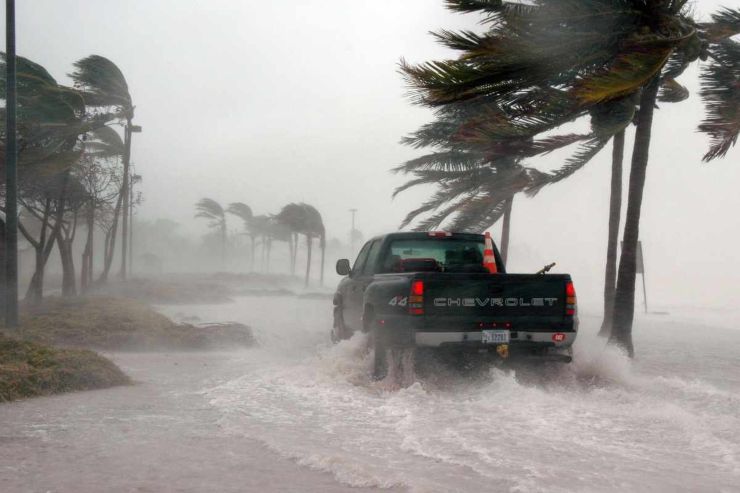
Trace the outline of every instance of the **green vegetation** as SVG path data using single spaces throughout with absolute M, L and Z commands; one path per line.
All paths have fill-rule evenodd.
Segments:
M 252 346 L 255 341 L 248 327 L 238 324 L 203 327 L 186 324 L 178 324 L 141 302 L 119 298 L 92 297 L 88 298 L 49 298 L 40 305 L 32 307 L 22 315 L 18 337 L 35 342 L 66 347 L 85 348 L 113 351 L 128 350 L 175 350 L 232 349 Z
M 89 350 L 51 348 L 37 343 L 16 340 L 0 335 L 0 402 L 71 391 L 97 389 L 130 383 L 128 377 L 115 365 L 107 359 Z

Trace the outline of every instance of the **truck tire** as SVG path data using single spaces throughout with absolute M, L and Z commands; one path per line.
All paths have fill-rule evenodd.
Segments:
M 371 309 L 366 308 L 363 317 L 363 325 L 366 332 L 369 332 L 374 353 L 373 364 L 373 370 L 372 375 L 374 380 L 382 380 L 386 375 L 388 370 L 387 355 L 387 344 L 381 327 L 374 323 L 374 316 Z
M 344 322 L 342 310 L 341 305 L 334 308 L 333 322 L 333 326 L 330 334 L 332 343 L 336 344 L 351 337 L 351 333 L 347 327 Z

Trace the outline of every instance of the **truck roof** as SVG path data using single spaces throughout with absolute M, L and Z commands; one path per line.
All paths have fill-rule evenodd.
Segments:
M 383 235 L 379 235 L 372 238 L 369 241 L 388 238 L 391 239 L 409 239 L 426 238 L 435 236 L 433 233 L 441 235 L 447 233 L 455 238 L 475 240 L 483 239 L 485 235 L 481 234 L 464 232 L 454 232 L 435 231 L 431 232 L 400 232 L 388 233 Z

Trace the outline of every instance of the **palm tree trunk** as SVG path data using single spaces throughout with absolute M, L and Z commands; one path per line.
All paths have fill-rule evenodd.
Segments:
M 504 265 L 506 265 L 508 256 L 510 233 L 510 229 L 511 215 L 513 203 L 513 196 L 506 200 L 503 218 L 502 232 L 501 247 L 501 255 Z
M 227 235 L 225 219 L 221 226 L 220 232 L 221 238 L 221 263 L 222 269 L 225 269 L 226 259 L 226 249 Z
M 639 235 L 639 224 L 649 151 L 653 115 L 660 79 L 656 77 L 643 88 L 641 99 L 631 165 L 626 216 L 623 240 L 623 246 L 620 258 L 614 305 L 614 314 L 611 335 L 609 341 L 626 350 L 631 358 L 634 354 L 634 348 L 632 338 L 636 273 L 636 254 Z
M 602 324 L 599 332 L 599 336 L 608 336 L 611 331 L 611 326 L 614 308 L 614 299 L 616 288 L 617 266 L 617 248 L 621 215 L 622 178 L 625 130 L 616 133 L 613 139 L 612 168 L 610 190 L 610 200 L 608 234 L 608 241 L 606 261 L 604 292 L 604 312 Z
M 320 284 L 323 288 L 324 280 L 325 261 L 326 241 L 326 237 L 324 232 L 321 237 L 320 243 L 321 251 L 321 263 L 320 280 Z
M 103 271 L 99 277 L 98 283 L 106 283 L 112 264 L 115 251 L 115 246 L 117 234 L 118 217 L 121 211 L 123 196 L 123 188 L 118 197 L 114 211 L 113 223 L 111 229 L 106 236 L 106 246 L 104 254 L 104 266 Z
M 312 238 L 310 235 L 306 235 L 307 245 L 307 262 L 306 271 L 305 286 L 308 287 L 309 283 L 310 269 L 311 265 L 312 247 Z
M 267 241 L 267 245 L 266 264 L 266 272 L 269 273 L 270 269 L 270 261 L 272 245 L 272 238 L 268 237 L 266 241 Z
M 251 238 L 251 252 L 250 269 L 253 273 L 255 270 L 255 254 L 256 242 L 256 238 L 253 234 L 250 238 Z
M 293 243 L 294 247 L 293 251 L 293 255 L 291 261 L 291 275 L 295 275 L 296 263 L 297 258 L 298 242 L 298 233 L 293 233 L 293 239 L 294 237 Z

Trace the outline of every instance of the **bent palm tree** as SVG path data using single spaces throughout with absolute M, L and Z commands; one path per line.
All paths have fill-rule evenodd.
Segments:
M 531 136 L 586 114 L 598 118 L 605 104 L 618 103 L 639 94 L 640 100 L 629 192 L 626 224 L 615 298 L 614 325 L 611 340 L 632 354 L 631 332 L 634 309 L 635 258 L 645 172 L 647 165 L 653 109 L 661 88 L 663 97 L 678 99 L 686 92 L 674 81 L 685 66 L 708 52 L 718 36 L 726 37 L 738 32 L 740 12 L 726 10 L 714 17 L 710 27 L 696 25 L 685 12 L 686 0 L 603 0 L 591 2 L 568 0 L 538 0 L 533 6 L 500 1 L 447 0 L 448 6 L 456 11 L 484 13 L 490 30 L 484 33 L 442 31 L 435 35 L 442 43 L 462 53 L 458 59 L 412 66 L 402 61 L 402 69 L 415 92 L 416 102 L 435 107 L 463 101 L 482 105 L 494 102 L 501 110 L 486 118 L 473 119 L 467 125 L 469 135 L 501 134 L 513 125 L 521 124 Z M 608 138 L 623 130 L 624 124 L 614 133 L 595 133 L 574 156 L 575 161 L 567 164 L 541 184 L 553 183 L 571 174 L 583 162 L 607 144 Z M 733 131 L 731 125 L 723 125 L 723 129 L 712 136 L 727 143 Z M 537 184 L 529 190 L 534 193 L 542 186 Z M 735 84 L 729 92 L 740 91 Z
M 74 63 L 75 71 L 69 75 L 81 92 L 87 106 L 96 107 L 114 107 L 125 122 L 124 137 L 122 199 L 122 251 L 120 276 L 125 279 L 127 272 L 127 261 L 129 218 L 131 205 L 129 196 L 130 178 L 130 165 L 132 122 L 134 115 L 134 107 L 126 79 L 120 69 L 110 59 L 97 55 L 91 55 Z
M 240 202 L 233 202 L 235 203 L 230 203 L 226 210 L 226 212 L 236 216 L 242 220 L 246 232 L 250 235 L 251 243 L 250 263 L 253 270 L 254 266 L 254 258 L 255 236 L 251 234 L 249 225 L 253 217 L 252 209 L 244 203 Z
M 213 199 L 208 198 L 204 198 L 196 203 L 196 218 L 203 218 L 209 220 L 208 226 L 213 229 L 217 229 L 221 242 L 221 260 L 223 265 L 226 254 L 226 243 L 227 235 L 225 211 L 221 205 Z

